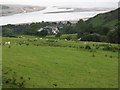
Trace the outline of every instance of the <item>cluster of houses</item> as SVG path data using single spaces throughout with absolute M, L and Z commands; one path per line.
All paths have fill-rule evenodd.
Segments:
M 38 30 L 36 31 L 41 32 L 43 30 L 47 30 L 48 32 L 48 34 L 56 34 L 60 31 L 58 30 L 64 27 L 52 26 L 46 26 L 42 28 L 41 28 Z

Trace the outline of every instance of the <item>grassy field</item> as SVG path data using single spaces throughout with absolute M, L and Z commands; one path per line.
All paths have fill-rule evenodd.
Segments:
M 2 89 L 2 46 L 0 44 L 0 89 Z M 2 39 L 0 36 L 0 41 L 1 43 Z
M 111 46 L 109 47 L 118 47 L 118 45 L 116 44 L 111 44 L 95 42 L 70 41 L 66 41 L 63 39 L 59 40 L 59 39 L 42 38 L 42 39 L 38 37 L 30 37 L 26 36 L 26 38 L 11 38 L 3 37 L 3 44 L 7 41 L 11 41 L 11 45 L 4 45 L 2 46 L 3 50 L 3 87 L 34 88 L 117 88 L 118 86 L 118 52 L 114 50 L 102 50 L 109 45 Z M 86 48 L 86 46 L 90 46 L 90 49 Z

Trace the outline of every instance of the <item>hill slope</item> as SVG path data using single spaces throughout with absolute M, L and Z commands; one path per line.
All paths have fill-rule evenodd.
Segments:
M 111 28 L 115 26 L 118 22 L 118 12 L 120 9 L 120 8 L 117 9 L 106 13 L 100 14 L 99 14 L 96 16 L 87 20 L 87 22 L 86 20 L 87 24 L 91 24 L 95 27 L 100 26 L 105 26 Z

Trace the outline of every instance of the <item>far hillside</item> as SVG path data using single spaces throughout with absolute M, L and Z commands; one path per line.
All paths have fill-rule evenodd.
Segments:
M 80 20 L 76 23 L 72 23 L 69 21 L 65 22 L 67 23 L 59 22 L 43 22 L 27 24 L 19 25 L 7 25 L 3 26 L 3 36 L 8 37 L 19 35 L 31 35 L 41 37 L 46 37 L 48 35 L 54 35 L 54 38 L 59 38 L 64 34 L 68 34 L 67 37 L 62 38 L 65 39 L 72 40 L 70 39 L 85 41 L 101 42 L 114 43 L 120 43 L 118 40 L 119 33 L 118 32 L 118 25 L 120 24 L 118 20 L 118 12 L 120 9 L 119 7 L 118 9 L 105 13 L 99 14 L 94 17 L 89 19 L 86 21 Z M 71 36 L 71 34 L 73 34 L 76 36 Z
M 120 8 L 117 9 L 107 13 L 99 14 L 98 15 L 94 17 L 89 19 L 90 20 L 85 21 L 89 24 L 92 24 L 94 27 L 99 26 L 104 26 L 112 28 L 113 27 L 117 24 L 118 20 L 118 12 L 120 9 Z

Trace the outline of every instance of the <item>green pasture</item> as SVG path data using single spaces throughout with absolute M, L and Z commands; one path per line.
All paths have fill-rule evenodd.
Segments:
M 105 44 L 106 45 L 110 45 L 110 47 L 118 47 L 118 45 L 116 44 L 111 44 L 96 42 L 71 41 L 65 41 L 64 39 L 60 39 L 44 38 L 40 39 L 40 37 L 28 37 L 28 36 L 24 38 L 13 38 L 3 37 L 2 53 L 3 62 L 2 60 L 3 72 L 3 87 L 8 87 L 13 88 L 11 87 L 24 88 L 117 88 L 118 86 L 118 51 L 103 50 Z M 6 45 L 3 43 L 10 41 L 11 43 L 10 48 L 9 45 Z M 91 49 L 84 49 L 87 45 L 91 47 Z M 100 48 L 95 48 L 99 45 L 102 45 L 98 47 Z

